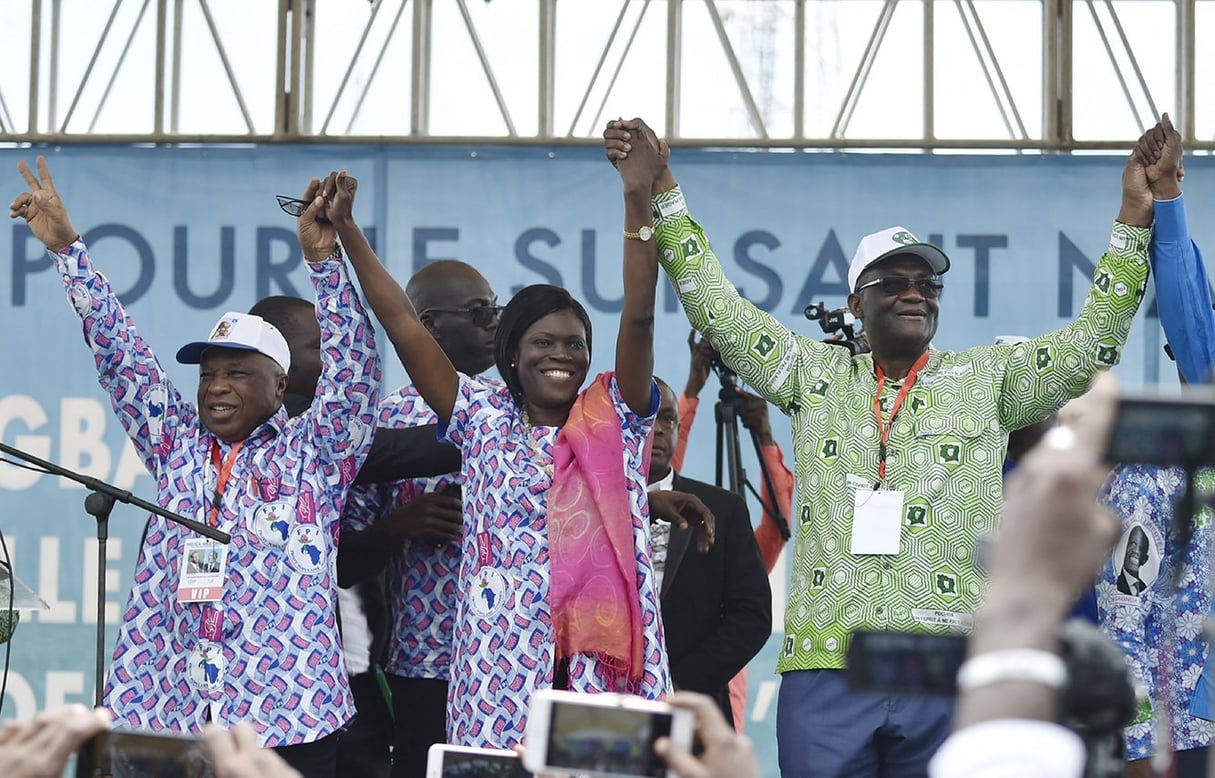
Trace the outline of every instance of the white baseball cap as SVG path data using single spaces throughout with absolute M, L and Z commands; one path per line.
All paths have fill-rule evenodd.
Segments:
M 895 226 L 867 235 L 862 239 L 850 264 L 848 275 L 849 291 L 855 291 L 858 278 L 865 269 L 892 256 L 903 254 L 914 255 L 924 260 L 937 275 L 945 274 L 950 267 L 950 261 L 941 249 L 931 244 L 920 242 L 909 230 L 901 226 Z
M 207 340 L 189 343 L 180 348 L 177 354 L 177 361 L 182 364 L 199 364 L 203 353 L 206 349 L 214 347 L 238 349 L 258 352 L 274 360 L 286 374 L 290 367 L 290 351 L 286 341 L 278 329 L 257 315 L 237 312 L 228 312 L 223 314 L 212 330 Z

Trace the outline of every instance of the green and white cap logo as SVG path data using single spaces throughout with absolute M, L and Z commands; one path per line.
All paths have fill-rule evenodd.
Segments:
M 940 275 L 948 271 L 950 264 L 948 257 L 938 247 L 920 241 L 911 231 L 902 226 L 894 226 L 866 236 L 862 239 L 850 264 L 848 276 L 849 290 L 855 290 L 858 278 L 866 268 L 894 255 L 909 254 L 916 256 L 923 260 L 935 274 Z

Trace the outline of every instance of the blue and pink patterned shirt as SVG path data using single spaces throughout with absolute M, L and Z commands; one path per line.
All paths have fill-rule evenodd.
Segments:
M 337 730 L 354 714 L 335 618 L 338 514 L 371 441 L 380 368 L 372 327 L 340 260 L 308 265 L 317 294 L 323 370 L 311 409 L 291 420 L 281 408 L 241 443 L 224 490 L 216 526 L 231 535 L 221 601 L 213 605 L 178 602 L 177 590 L 184 546 L 198 535 L 154 515 L 138 558 L 134 582 L 118 636 L 105 696 L 117 727 L 197 733 L 208 719 L 226 726 L 245 720 L 258 731 L 260 746 L 275 747 L 315 741 Z M 201 426 L 196 407 L 174 386 L 120 304 L 108 280 L 95 269 L 80 241 L 53 256 L 95 359 L 100 382 L 109 395 L 116 414 L 156 482 L 158 504 L 186 517 L 206 522 L 218 478 L 210 456 L 215 445 L 226 463 L 233 446 L 217 439 Z M 203 625 L 205 612 L 220 617 Z
M 1101 629 L 1122 646 L 1134 677 L 1147 693 L 1133 722 L 1125 729 L 1128 761 L 1149 757 L 1162 748 L 1153 742 L 1156 722 L 1166 714 L 1172 741 L 1165 750 L 1186 750 L 1211 744 L 1213 722 L 1192 715 L 1190 707 L 1209 650 L 1203 629 L 1212 605 L 1209 578 L 1212 534 L 1210 509 L 1204 507 L 1194 516 L 1191 543 L 1182 547 L 1173 528 L 1174 502 L 1182 492 L 1184 473 L 1180 468 L 1145 466 L 1121 466 L 1114 471 L 1100 497 L 1122 521 L 1123 532 L 1096 583 Z M 1201 469 L 1196 477 L 1199 494 L 1210 495 L 1215 487 L 1215 472 Z M 1130 564 L 1128 571 L 1128 556 L 1144 561 Z M 1176 572 L 1181 578 L 1174 584 L 1172 577 Z
M 1186 750 L 1209 746 L 1213 735 L 1208 684 L 1202 678 L 1209 651 L 1203 628 L 1211 609 L 1210 573 L 1212 532 L 1210 508 L 1201 508 L 1193 519 L 1190 545 L 1181 548 L 1173 528 L 1173 502 L 1181 496 L 1183 472 L 1177 468 L 1121 467 L 1108 483 L 1102 497 L 1123 522 L 1124 532 L 1097 585 L 1102 630 L 1120 643 L 1135 676 L 1147 693 L 1134 721 L 1125 730 L 1129 761 L 1149 757 L 1159 750 Z M 1183 196 L 1170 200 L 1156 200 L 1149 257 L 1155 282 L 1160 320 L 1183 378 L 1193 382 L 1208 380 L 1215 361 L 1215 318 L 1207 270 L 1201 252 L 1189 235 Z M 1136 546 L 1146 546 L 1146 556 L 1133 572 L 1126 572 L 1127 550 L 1134 532 Z M 1208 498 L 1215 489 L 1215 472 L 1200 469 L 1196 477 L 1196 489 Z M 1153 740 L 1163 718 L 1167 715 L 1171 742 L 1167 748 Z
M 553 685 L 555 647 L 549 599 L 550 577 L 546 497 L 552 481 L 549 474 L 558 427 L 526 427 L 510 392 L 462 375 L 452 417 L 443 434 L 462 449 L 463 463 L 464 531 L 448 703 L 448 742 L 459 745 L 510 748 L 523 740 L 532 692 Z M 569 689 L 583 692 L 616 691 L 657 699 L 671 691 L 671 679 L 651 562 L 644 450 L 657 408 L 656 389 L 651 414 L 643 418 L 629 409 L 613 377 L 610 391 L 620 422 L 637 563 L 637 585 L 642 607 L 645 669 L 641 678 L 619 689 L 609 683 L 609 673 L 590 657 L 577 655 L 569 663 Z
M 393 623 L 386 668 L 387 673 L 403 677 L 447 679 L 451 653 L 451 638 L 457 595 L 457 577 L 461 555 L 460 544 L 450 543 L 437 547 L 433 544 L 406 540 L 400 553 L 394 554 L 389 563 L 389 585 Z M 446 476 L 405 480 L 352 489 L 342 517 L 342 528 L 360 532 L 426 493 L 440 491 L 459 482 L 459 473 Z M 433 424 L 439 420 L 412 384 L 381 399 L 376 427 L 396 429 Z

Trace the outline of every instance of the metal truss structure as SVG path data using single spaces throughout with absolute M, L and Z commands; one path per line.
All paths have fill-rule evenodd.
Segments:
M 1121 149 L 1168 109 L 1190 149 L 1215 150 L 1215 83 L 1215 47 L 1197 45 L 1215 29 L 1215 0 L 29 0 L 5 2 L 10 44 L 0 56 L 0 143 L 95 143 L 444 142 L 556 144 L 594 143 L 608 117 L 640 115 L 675 144 L 790 149 L 1000 150 L 1023 153 Z

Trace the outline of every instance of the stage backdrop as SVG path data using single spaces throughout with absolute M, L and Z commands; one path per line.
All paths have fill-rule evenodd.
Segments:
M 252 148 L 132 148 L 78 147 L 46 150 L 60 192 L 100 268 L 108 275 L 175 381 L 193 392 L 197 370 L 172 363 L 178 345 L 206 335 L 219 313 L 246 309 L 264 294 L 311 295 L 294 236 L 294 221 L 275 206 L 274 194 L 300 195 L 309 177 L 345 167 L 361 180 L 356 211 L 390 269 L 401 280 L 429 260 L 457 257 L 479 266 L 504 300 L 523 285 L 540 281 L 564 285 L 587 305 L 598 333 L 594 369 L 610 368 L 621 293 L 620 266 L 622 203 L 619 176 L 593 148 L 391 147 L 344 145 Z M 1119 204 L 1121 157 L 879 155 L 676 150 L 673 163 L 691 207 L 740 292 L 796 329 L 819 337 L 819 327 L 802 316 L 807 304 L 844 305 L 847 263 L 860 236 L 896 223 L 943 247 L 952 259 L 935 347 L 954 350 L 991 342 L 996 335 L 1034 335 L 1062 326 L 1077 313 Z M 76 320 L 46 255 L 21 222 L 12 222 L 0 244 L 5 255 L 0 290 L 5 378 L 0 388 L 0 440 L 152 499 L 154 486 L 131 451 L 99 387 Z M 29 718 L 38 708 L 91 700 L 97 569 L 94 521 L 82 510 L 85 492 L 64 481 L 0 463 L 0 524 L 18 575 L 41 593 L 52 609 L 24 617 L 13 641 L 3 718 Z M 145 515 L 121 505 L 113 513 L 104 591 L 108 657 L 125 600 Z M 1149 292 L 1117 373 L 1125 384 L 1175 384 Z M 748 723 L 769 774 L 776 774 L 774 749 L 777 634 L 751 666 Z M 664 281 L 656 325 L 657 370 L 678 390 L 688 367 L 688 325 Z M 708 404 L 693 435 L 686 475 L 713 481 L 715 429 Z M 1210 158 L 1195 158 L 1186 181 L 1190 214 L 1202 215 L 1215 200 Z M 0 192 L 6 199 L 21 190 L 16 161 L 33 162 L 34 150 L 0 150 Z M 399 385 L 406 376 L 389 347 L 384 353 L 387 388 Z M 786 577 L 784 565 L 773 577 L 779 634 Z M 1209 220 L 1193 218 L 1196 240 L 1212 246 Z M 787 426 L 777 414 L 773 428 L 791 457 Z M 748 444 L 744 452 L 755 482 L 759 476 Z M 704 397 L 711 404 L 718 386 L 711 378 Z

